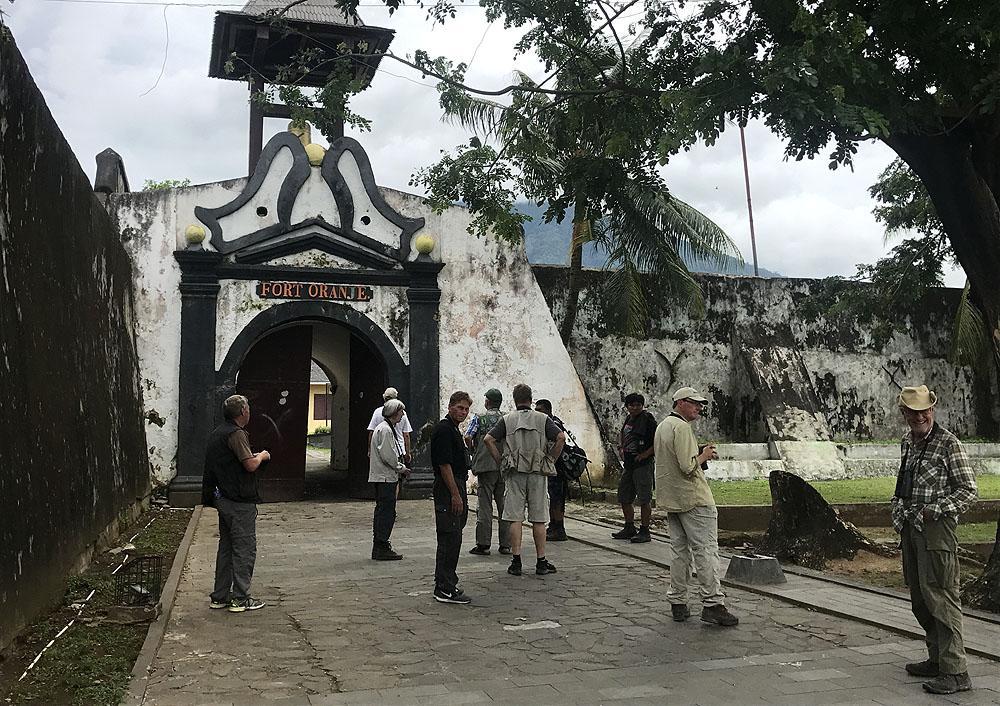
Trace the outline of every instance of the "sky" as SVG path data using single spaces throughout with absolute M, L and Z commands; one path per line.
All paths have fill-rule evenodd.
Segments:
M 91 179 L 95 170 L 94 156 L 108 146 L 122 155 L 132 188 L 140 188 L 144 180 L 188 179 L 197 184 L 238 177 L 246 174 L 248 117 L 246 84 L 207 77 L 214 13 L 220 9 L 239 9 L 240 0 L 220 0 L 225 4 L 208 6 L 208 0 L 132 0 L 0 0 L 0 9 L 54 117 Z M 750 124 L 746 133 L 759 266 L 793 277 L 852 276 L 858 263 L 873 262 L 891 247 L 871 213 L 874 203 L 866 190 L 894 157 L 882 144 L 861 144 L 853 169 L 828 170 L 826 158 L 797 162 L 784 160 L 782 142 L 760 124 Z M 374 121 L 371 133 L 347 132 L 366 147 L 379 185 L 420 193 L 408 184 L 412 172 L 437 160 L 441 152 L 467 140 L 467 132 L 442 122 L 433 81 L 390 59 L 384 59 L 370 88 L 354 100 L 353 109 Z M 377 0 L 362 0 L 361 16 L 365 23 L 396 30 L 390 50 L 402 56 L 421 48 L 471 64 L 467 83 L 488 89 L 507 85 L 515 68 L 540 77 L 539 64 L 531 57 L 514 58 L 513 46 L 520 34 L 488 23 L 478 5 L 459 4 L 456 18 L 443 26 L 431 24 L 419 8 L 407 5 L 391 16 Z M 671 191 L 722 225 L 749 263 L 752 258 L 738 129 L 730 128 L 714 146 L 699 146 L 676 157 L 663 169 Z M 287 127 L 285 121 L 267 120 L 264 139 Z M 963 286 L 962 272 L 951 271 L 945 281 L 950 286 Z

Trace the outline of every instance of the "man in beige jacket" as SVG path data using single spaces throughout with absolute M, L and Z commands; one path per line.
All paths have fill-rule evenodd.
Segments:
M 654 438 L 655 476 L 658 509 L 667 510 L 667 523 L 675 558 L 670 568 L 671 586 L 668 595 L 674 620 L 680 622 L 691 616 L 688 605 L 692 558 L 698 576 L 702 597 L 701 620 L 728 627 L 737 625 L 739 620 L 726 609 L 719 574 L 718 541 L 718 515 L 713 495 L 703 473 L 708 461 L 718 458 L 713 445 L 700 448 L 690 423 L 699 417 L 708 401 L 693 388 L 683 386 L 673 394 L 673 412 L 657 426 Z

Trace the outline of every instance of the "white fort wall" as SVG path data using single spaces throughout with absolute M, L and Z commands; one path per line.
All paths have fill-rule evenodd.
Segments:
M 438 242 L 431 258 L 445 263 L 437 281 L 441 290 L 439 335 L 441 414 L 452 391 L 466 389 L 479 404 L 486 389 L 496 386 L 505 392 L 505 408 L 511 408 L 510 389 L 522 381 L 532 386 L 536 396 L 551 399 L 555 409 L 596 463 L 594 470 L 599 477 L 604 464 L 599 429 L 588 408 L 584 389 L 521 248 L 501 245 L 490 238 L 476 238 L 468 233 L 469 213 L 456 206 L 436 215 L 420 197 L 380 188 L 385 202 L 405 216 L 426 218 L 425 226 L 414 235 L 429 234 Z M 176 475 L 181 298 L 179 288 L 181 273 L 173 252 L 186 248 L 185 227 L 200 223 L 193 213 L 196 206 L 212 208 L 228 203 L 241 193 L 247 178 L 168 190 L 113 195 L 109 208 L 116 218 L 135 267 L 137 323 L 136 334 L 146 415 L 153 420 L 145 426 L 154 481 L 164 484 Z M 237 335 L 260 312 L 284 301 L 258 298 L 257 281 L 221 280 L 218 299 L 215 365 L 218 370 Z M 407 363 L 409 330 L 406 288 L 375 285 L 372 302 L 342 302 L 358 310 L 380 326 Z M 253 209 L 259 204 L 275 204 L 282 181 L 269 174 L 255 199 L 226 219 L 226 239 L 261 228 Z M 393 232 L 365 199 L 354 160 L 341 160 L 342 170 L 354 196 L 357 214 L 372 213 L 364 234 L 387 243 Z M 295 201 L 293 222 L 308 213 L 333 214 L 328 190 L 315 183 L 319 170 L 315 166 Z M 306 252 L 268 262 L 303 267 L 359 267 L 321 252 Z

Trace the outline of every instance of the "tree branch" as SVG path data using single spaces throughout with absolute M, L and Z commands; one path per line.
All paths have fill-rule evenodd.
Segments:
M 610 28 L 615 39 L 618 45 L 621 56 L 622 66 L 622 75 L 624 83 L 624 78 L 627 74 L 627 54 L 621 39 L 614 26 L 611 18 L 609 14 L 606 10 L 601 0 L 596 0 L 596 5 L 607 20 L 606 24 Z

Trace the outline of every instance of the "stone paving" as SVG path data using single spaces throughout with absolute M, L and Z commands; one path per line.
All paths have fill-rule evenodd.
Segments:
M 315 706 L 342 704 L 617 704 L 841 703 L 894 704 L 1000 703 L 1000 664 L 979 658 L 969 659 L 977 690 L 952 697 L 930 697 L 901 669 L 904 662 L 923 658 L 922 644 L 875 627 L 793 606 L 765 596 L 729 589 L 730 607 L 742 620 L 735 630 L 698 622 L 696 605 L 688 623 L 673 623 L 665 596 L 669 572 L 654 564 L 575 541 L 550 545 L 549 557 L 560 569 L 556 575 L 511 577 L 505 572 L 507 557 L 463 555 L 458 568 L 463 587 L 474 600 L 472 606 L 442 605 L 431 599 L 434 544 L 432 513 L 428 501 L 402 501 L 392 543 L 406 558 L 401 562 L 370 561 L 371 503 L 303 503 L 263 505 L 258 522 L 259 554 L 253 592 L 269 605 L 256 613 L 231 614 L 207 608 L 216 540 L 216 515 L 211 509 L 201 515 L 162 644 L 151 668 L 145 703 L 157 706 L 197 704 L 296 704 Z M 526 533 L 526 569 L 533 565 L 531 545 Z M 472 545 L 469 526 L 465 550 Z

